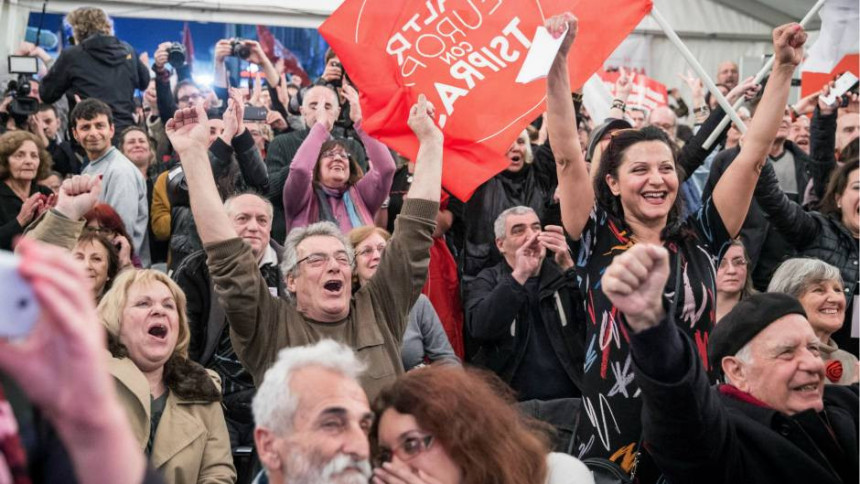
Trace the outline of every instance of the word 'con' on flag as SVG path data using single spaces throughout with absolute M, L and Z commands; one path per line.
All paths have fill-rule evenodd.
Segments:
M 418 152 L 418 141 L 407 125 L 408 112 L 420 94 L 425 94 L 436 108 L 438 122 L 445 135 L 443 182 L 445 189 L 465 201 L 480 184 L 506 168 L 509 163 L 504 154 L 521 131 L 545 110 L 546 85 L 543 79 L 523 85 L 515 82 L 537 28 L 552 16 L 569 10 L 579 18 L 579 32 L 569 60 L 572 87 L 576 89 L 584 83 L 651 9 L 652 0 L 438 0 L 399 2 L 375 0 L 346 0 L 318 29 L 331 46 L 360 92 L 365 131 L 412 160 Z

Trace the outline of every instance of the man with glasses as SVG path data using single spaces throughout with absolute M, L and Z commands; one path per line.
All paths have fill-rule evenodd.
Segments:
M 427 275 L 429 254 L 441 190 L 442 134 L 432 119 L 433 109 L 422 96 L 411 112 L 409 123 L 421 144 L 414 181 L 384 258 L 372 279 L 352 295 L 353 249 L 334 224 L 324 221 L 291 232 L 285 244 L 284 261 L 281 266 L 291 298 L 288 302 L 272 295 L 260 273 L 250 247 L 239 238 L 222 208 L 206 154 L 205 111 L 200 107 L 178 111 L 176 117 L 167 125 L 167 132 L 185 167 L 193 214 L 207 255 L 207 265 L 230 326 L 232 343 L 240 360 L 258 383 L 262 382 L 264 372 L 275 360 L 283 347 L 302 345 L 328 338 L 347 343 L 368 366 L 368 372 L 361 384 L 371 397 L 403 371 L 400 348 L 409 310 L 419 295 Z

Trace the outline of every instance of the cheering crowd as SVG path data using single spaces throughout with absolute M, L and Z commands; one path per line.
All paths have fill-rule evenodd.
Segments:
M 740 78 L 736 63 L 723 62 L 716 75 L 717 86 L 731 104 L 744 97 L 745 135 L 735 125 L 718 132 L 724 111 L 696 77 L 683 78 L 694 102 L 645 110 L 627 108 L 632 77 L 621 72 L 607 119 L 592 119 L 570 84 L 569 55 L 579 28 L 571 13 L 549 18 L 545 28 L 562 42 L 546 80 L 547 111 L 510 144 L 507 168 L 481 185 L 468 200 L 459 200 L 441 188 L 444 138 L 433 104 L 419 94 L 406 122 L 420 145 L 416 159 L 408 160 L 365 132 L 359 95 L 334 52 L 327 53 L 325 72 L 314 82 L 281 72 L 255 40 L 223 39 L 215 45 L 215 83 L 211 89 L 196 85 L 172 42 L 161 43 L 149 64 L 113 33 L 110 19 L 101 9 L 81 7 L 67 15 L 76 41 L 55 59 L 26 41 L 17 53 L 42 59 L 43 73 L 29 83 L 39 106 L 28 112 L 14 96 L 0 103 L 0 249 L 18 252 L 21 278 L 31 286 L 43 314 L 24 340 L 0 340 L 0 483 L 271 483 L 488 484 L 637 482 L 642 483 L 858 483 L 858 266 L 860 101 L 855 90 L 827 103 L 831 86 L 789 105 L 792 74 L 803 61 L 806 32 L 796 23 L 773 30 L 773 67 L 763 86 Z M 264 80 L 248 90 L 228 85 L 225 60 L 233 55 L 258 66 Z

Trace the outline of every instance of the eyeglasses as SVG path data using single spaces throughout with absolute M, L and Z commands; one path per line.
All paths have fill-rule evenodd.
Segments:
M 374 460 L 374 464 L 379 468 L 383 463 L 390 462 L 395 454 L 400 461 L 408 461 L 430 448 L 434 440 L 434 436 L 427 434 L 422 435 L 414 435 L 408 436 L 400 442 L 400 444 L 390 449 L 381 447 L 378 454 Z
M 193 94 L 191 94 L 183 96 L 178 98 L 178 101 L 183 103 L 187 103 L 191 101 L 202 99 L 203 97 L 201 94 L 197 93 Z
M 719 268 L 724 269 L 729 265 L 738 268 L 747 266 L 748 262 L 744 257 L 737 257 L 730 259 L 724 258 L 720 261 Z
M 307 262 L 307 265 L 314 268 L 319 268 L 327 265 L 332 258 L 341 266 L 350 266 L 352 262 L 347 252 L 341 251 L 332 255 L 324 253 L 313 253 L 304 258 L 299 260 L 296 264 L 297 268 L 302 262 Z
M 371 257 L 374 251 L 378 251 L 381 257 L 384 252 L 386 248 L 386 244 L 382 243 L 374 247 L 372 246 L 368 246 L 363 249 L 356 254 L 360 257 Z
M 343 160 L 350 160 L 350 155 L 346 151 L 337 149 L 332 149 L 321 154 L 321 158 L 339 158 Z
M 85 232 L 94 233 L 107 236 L 115 235 L 116 231 L 112 229 L 104 227 L 99 227 L 85 226 L 84 229 Z

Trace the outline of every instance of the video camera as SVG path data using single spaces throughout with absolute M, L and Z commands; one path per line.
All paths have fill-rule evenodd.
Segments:
M 8 69 L 11 74 L 18 74 L 17 79 L 10 80 L 6 88 L 5 96 L 13 98 L 9 106 L 9 113 L 18 125 L 25 124 L 29 116 L 38 112 L 39 103 L 37 99 L 31 96 L 31 86 L 30 81 L 33 75 L 38 72 L 38 61 L 36 57 L 26 56 L 18 56 L 10 55 L 8 58 Z

